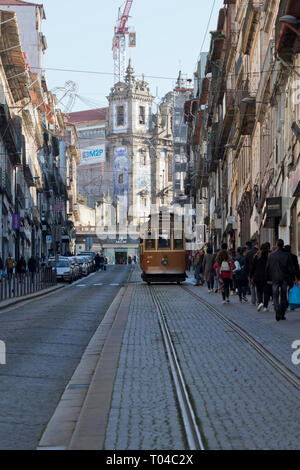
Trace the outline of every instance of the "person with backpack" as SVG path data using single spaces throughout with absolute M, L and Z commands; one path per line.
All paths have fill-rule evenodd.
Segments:
M 221 288 L 222 296 L 223 300 L 223 304 L 230 303 L 229 297 L 230 293 L 230 282 L 233 278 L 233 272 L 236 268 L 235 264 L 233 260 L 225 249 L 223 249 L 218 253 L 214 267 L 217 273 L 218 281 Z
M 248 301 L 247 297 L 248 283 L 248 278 L 247 274 L 245 270 L 245 265 L 246 247 L 238 247 L 236 256 L 235 261 L 236 268 L 234 271 L 236 287 L 237 287 L 239 298 L 240 303 L 244 302 L 247 303 Z
M 263 243 L 257 253 L 254 256 L 249 275 L 251 282 L 255 284 L 257 295 L 258 302 L 257 310 L 260 311 L 263 307 L 265 312 L 268 310 L 268 306 L 271 294 L 271 286 L 267 282 L 266 271 L 266 267 L 268 259 L 269 253 L 269 247 L 267 243 Z

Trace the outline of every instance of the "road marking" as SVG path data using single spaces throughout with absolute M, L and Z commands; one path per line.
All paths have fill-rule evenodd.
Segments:
M 77 284 L 76 287 L 83 287 L 88 286 L 86 284 L 84 285 Z
M 97 284 L 94 284 L 94 286 L 103 286 L 103 284 L 101 283 Z
M 110 286 L 119 286 L 121 284 L 110 284 Z

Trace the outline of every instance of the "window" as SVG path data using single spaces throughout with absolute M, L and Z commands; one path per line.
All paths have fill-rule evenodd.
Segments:
M 124 182 L 124 175 L 122 174 L 121 173 L 118 177 L 118 184 L 123 184 Z
M 144 125 L 145 123 L 145 108 L 144 106 L 140 106 L 139 109 L 139 124 L 140 124 Z
M 124 124 L 124 107 L 122 104 L 121 106 L 117 106 L 117 126 L 123 126 Z
M 166 248 L 170 248 L 170 234 L 168 230 L 160 230 L 159 236 L 158 247 L 159 248 L 165 249 Z
M 183 240 L 181 239 L 174 239 L 174 249 L 183 249 Z

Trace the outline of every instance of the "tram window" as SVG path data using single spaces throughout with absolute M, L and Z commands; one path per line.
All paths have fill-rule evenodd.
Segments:
M 183 249 L 183 240 L 181 239 L 174 239 L 174 249 Z
M 145 248 L 148 249 L 155 249 L 155 239 L 146 239 L 145 242 Z
M 167 231 L 166 233 L 162 232 L 159 236 L 158 248 L 164 249 L 165 248 L 170 248 L 170 235 Z

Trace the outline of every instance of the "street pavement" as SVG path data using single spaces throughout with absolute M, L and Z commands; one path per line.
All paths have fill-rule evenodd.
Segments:
M 116 266 L 81 280 L 52 295 L 0 312 L 0 339 L 6 341 L 8 352 L 8 366 L 0 366 L 0 449 L 35 449 L 51 417 L 50 425 L 41 446 L 56 446 L 63 448 L 119 450 L 185 450 L 187 446 L 158 318 L 148 286 L 141 282 L 139 268 Z M 153 287 L 162 307 L 185 379 L 187 387 L 206 446 L 210 449 L 300 449 L 300 434 L 299 391 L 229 326 L 208 308 L 179 286 L 160 284 Z M 276 322 L 274 312 L 260 313 L 253 306 L 239 303 L 236 295 L 232 296 L 230 305 L 221 305 L 221 294 L 208 294 L 206 287 L 194 287 L 192 275 L 185 284 L 223 314 L 242 327 L 298 376 L 300 366 L 292 363 L 292 342 L 300 338 L 300 311 L 288 312 L 286 322 Z M 65 390 L 72 376 L 72 383 L 86 385 L 87 390 Z M 88 364 L 97 349 L 100 356 L 99 362 L 87 371 Z M 125 295 L 119 289 L 128 282 L 130 286 Z M 93 381 L 84 381 L 95 368 Z M 111 334 L 103 334 L 110 328 Z M 113 350 L 116 357 L 112 360 Z
M 300 439 L 299 391 L 222 320 L 188 293 L 176 285 L 158 285 L 154 288 L 162 305 L 187 385 L 206 444 L 208 449 L 300 449 Z M 181 428 L 174 391 L 168 376 L 168 366 L 161 339 L 155 308 L 146 285 L 137 284 L 134 291 L 117 372 L 106 436 L 105 449 L 129 450 L 134 449 L 186 449 Z M 299 311 L 289 315 L 290 319 L 285 322 L 276 323 L 273 311 L 266 314 L 258 313 L 253 306 L 239 304 L 237 296 L 232 296 L 230 305 L 222 305 L 220 294 L 209 295 L 205 287 L 191 287 L 224 314 L 232 318 L 259 340 L 299 376 L 299 365 L 294 367 L 291 361 L 291 340 L 300 339 L 300 320 Z M 193 282 L 189 278 L 187 285 Z
M 18 304 L 0 312 L 0 340 L 5 342 L 7 351 L 7 365 L 0 365 L 0 449 L 35 449 L 46 425 L 54 412 L 60 397 L 78 364 L 87 345 L 121 286 L 127 281 L 131 268 L 126 266 L 109 266 L 107 271 L 93 274 L 46 297 Z

